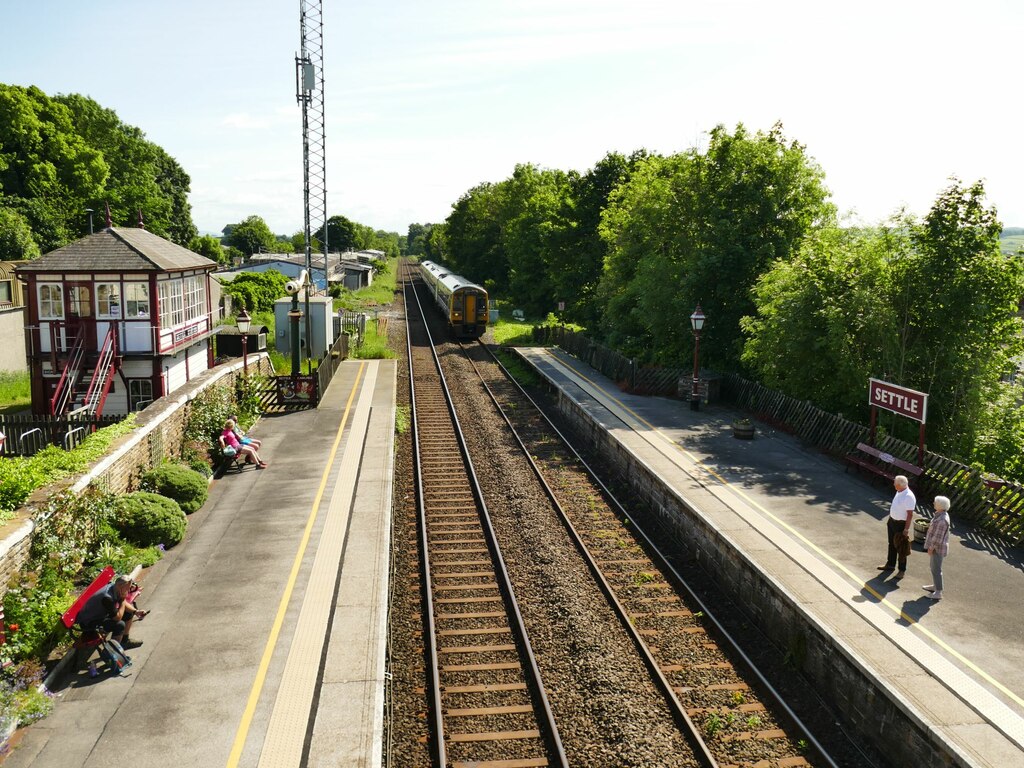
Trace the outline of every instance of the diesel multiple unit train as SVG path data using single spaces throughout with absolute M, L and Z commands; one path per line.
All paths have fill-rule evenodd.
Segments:
M 434 300 L 447 319 L 450 332 L 457 337 L 467 337 L 478 338 L 486 331 L 488 320 L 488 295 L 484 288 L 448 271 L 443 266 L 431 261 L 423 261 L 420 265 L 420 270 Z

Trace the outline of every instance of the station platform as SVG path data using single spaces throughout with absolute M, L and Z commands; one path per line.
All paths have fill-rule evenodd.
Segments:
M 194 767 L 381 766 L 396 390 L 396 360 L 342 362 L 318 409 L 264 418 L 251 430 L 269 467 L 230 473 L 212 482 L 208 502 L 190 517 L 186 538 L 145 575 L 140 606 L 153 612 L 131 632 L 144 645 L 130 652 L 134 662 L 124 677 L 91 677 L 82 669 L 57 689 L 58 703 L 53 714 L 24 731 L 4 767 L 65 768 L 122 764 Z
M 885 521 L 893 491 L 846 470 L 840 462 L 802 445 L 796 438 L 758 423 L 755 440 L 734 440 L 730 424 L 741 414 L 716 404 L 692 412 L 688 402 L 625 394 L 609 379 L 557 348 L 519 349 L 520 356 L 672 489 L 729 536 L 739 548 L 830 631 L 835 639 L 877 682 L 879 693 L 896 702 L 905 716 L 948 746 L 956 765 L 1003 767 L 1024 765 L 1024 566 L 1020 550 L 1010 550 L 957 522 L 955 505 L 949 555 L 944 562 L 945 598 L 934 602 L 921 587 L 931 581 L 927 555 L 918 548 L 911 554 L 905 579 L 875 570 L 887 554 Z M 931 499 L 918 499 L 919 507 L 931 508 Z

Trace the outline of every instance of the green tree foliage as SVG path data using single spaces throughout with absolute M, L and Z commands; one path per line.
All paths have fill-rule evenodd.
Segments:
M 264 220 L 259 215 L 252 215 L 232 226 L 230 232 L 226 237 L 227 244 L 237 248 L 246 256 L 263 252 L 272 253 L 277 239 Z
M 1021 260 L 1000 254 L 995 210 L 985 207 L 981 183 L 966 187 L 955 181 L 940 195 L 923 222 L 902 215 L 890 227 L 862 232 L 827 229 L 808 239 L 793 262 L 778 260 L 758 282 L 755 291 L 757 314 L 743 321 L 749 337 L 743 359 L 765 384 L 862 421 L 867 416 L 866 395 L 867 378 L 875 377 L 929 393 L 928 441 L 932 449 L 1006 473 L 1024 470 L 1017 447 L 1024 444 L 1024 419 L 1012 390 L 1003 382 L 1021 351 L 1021 322 L 1017 313 L 1024 286 Z M 916 424 L 886 416 L 887 428 L 916 441 Z
M 628 157 L 618 153 L 609 153 L 585 174 L 569 174 L 570 190 L 561 215 L 563 223 L 556 247 L 552 249 L 547 265 L 547 273 L 555 300 L 565 302 L 566 309 L 561 318 L 588 327 L 597 327 L 604 306 L 598 300 L 597 292 L 608 251 L 607 243 L 601 238 L 599 229 L 601 216 L 612 192 L 626 181 L 638 163 L 649 155 L 641 149 Z
M 272 312 L 274 303 L 277 299 L 286 295 L 285 285 L 289 279 L 275 269 L 268 269 L 262 272 L 241 272 L 232 281 L 223 283 L 222 290 L 231 296 L 236 303 L 243 305 L 250 314 L 258 312 Z
M 610 338 L 620 338 L 634 355 L 656 345 L 664 361 L 684 359 L 693 342 L 686 319 L 699 302 L 709 319 L 705 332 L 706 363 L 730 369 L 738 365 L 743 342 L 739 319 L 753 311 L 751 289 L 762 272 L 776 259 L 790 260 L 808 234 L 834 217 L 822 171 L 797 142 L 787 142 L 778 124 L 768 133 L 749 134 L 741 124 L 731 134 L 721 125 L 712 130 L 707 152 L 694 150 L 668 158 L 649 158 L 640 162 L 627 183 L 615 190 L 601 226 L 609 245 L 606 281 L 601 290 L 609 303 L 603 325 Z
M 135 226 L 140 210 L 147 228 L 184 246 L 196 235 L 188 199 L 190 179 L 177 162 L 160 147 L 148 141 L 140 129 L 124 124 L 112 110 L 106 109 L 87 97 L 76 94 L 49 97 L 37 88 L 0 85 L 0 189 L 6 206 L 19 212 L 28 222 L 37 245 L 45 253 L 89 232 L 85 208 L 91 208 L 99 214 L 109 202 L 113 224 Z
M 502 241 L 505 210 L 503 204 L 504 192 L 508 184 L 484 183 L 471 189 L 456 202 L 445 223 L 445 262 L 458 273 L 501 293 L 507 292 L 509 281 L 509 265 Z
M 108 165 L 99 149 L 89 146 L 84 138 L 76 132 L 70 109 L 51 99 L 38 88 L 0 85 L 0 190 L 7 199 L 5 203 L 28 219 L 40 250 L 48 251 L 66 243 L 81 232 L 82 211 L 88 202 L 100 199 L 109 171 Z
M 13 261 L 31 259 L 40 255 L 40 250 L 32 236 L 31 226 L 22 214 L 15 210 L 0 206 L 0 261 Z
M 826 410 L 860 419 L 865 409 L 867 379 L 883 371 L 888 352 L 895 348 L 895 315 L 890 304 L 890 264 L 899 257 L 906 244 L 876 230 L 860 231 L 827 227 L 808 238 L 793 261 L 778 260 L 755 284 L 754 294 L 757 316 L 744 318 L 741 324 L 748 337 L 742 359 L 763 384 L 801 399 L 810 400 Z
M 228 255 L 225 248 L 221 244 L 221 239 L 208 235 L 194 237 L 189 244 L 189 249 L 211 260 L 223 265 L 228 263 Z
M 525 164 L 517 166 L 511 178 L 504 183 L 501 242 L 508 264 L 508 289 L 510 297 L 516 304 L 532 314 L 542 314 L 554 310 L 556 299 L 552 277 L 553 254 L 563 247 L 563 234 L 571 225 L 564 217 L 569 203 L 569 182 L 567 174 L 561 171 L 540 169 L 532 165 Z
M 356 249 L 360 247 L 357 243 L 356 225 L 352 221 L 341 215 L 336 215 L 328 218 L 326 224 L 327 242 L 330 252 L 342 252 Z M 322 247 L 325 227 L 321 226 L 312 235 Z
M 994 208 L 986 207 L 982 182 L 966 187 L 956 180 L 940 195 L 922 223 L 911 230 L 914 252 L 898 264 L 894 282 L 897 292 L 894 302 L 900 315 L 898 359 L 893 360 L 890 369 L 899 382 L 930 393 L 930 434 L 956 455 L 968 456 L 975 441 L 975 428 L 987 406 L 1001 377 L 1011 372 L 1022 350 L 1021 321 L 1017 313 L 1024 289 L 1021 259 L 1001 255 L 998 242 L 1001 227 Z

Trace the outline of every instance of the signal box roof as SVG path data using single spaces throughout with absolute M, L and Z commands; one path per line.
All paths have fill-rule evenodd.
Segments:
M 18 273 L 39 272 L 169 272 L 196 269 L 213 269 L 217 266 L 215 262 L 141 228 L 109 228 L 71 243 L 17 267 Z

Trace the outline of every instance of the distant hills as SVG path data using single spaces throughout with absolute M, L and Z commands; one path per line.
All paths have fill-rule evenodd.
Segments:
M 1016 254 L 1024 250 L 1024 227 L 1005 227 L 1002 231 L 1000 237 L 1000 248 L 1002 253 L 1007 254 Z

